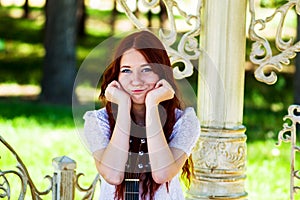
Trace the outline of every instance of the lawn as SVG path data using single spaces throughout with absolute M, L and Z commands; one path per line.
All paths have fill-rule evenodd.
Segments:
M 80 140 L 77 127 L 75 127 L 72 115 L 72 111 L 70 107 L 44 105 L 34 102 L 29 102 L 11 99 L 10 101 L 4 100 L 0 101 L 1 114 L 0 118 L 1 134 L 7 141 L 17 152 L 27 167 L 30 174 L 37 187 L 41 190 L 46 189 L 49 183 L 47 179 L 42 179 L 46 175 L 52 175 L 53 172 L 52 159 L 58 157 L 65 155 L 73 159 L 77 162 L 77 173 L 83 172 L 86 175 L 80 179 L 80 184 L 86 187 L 91 183 L 96 173 L 93 161 L 89 153 L 84 147 Z M 248 150 L 247 161 L 247 174 L 246 189 L 249 194 L 249 199 L 263 200 L 264 199 L 281 200 L 288 199 L 289 189 L 289 144 L 283 144 L 279 148 L 275 144 L 274 135 L 265 133 L 270 138 L 249 141 L 247 145 Z M 1 157 L 0 164 L 0 170 L 15 169 L 16 161 L 12 155 L 5 149 L 3 145 L 0 146 Z M 250 129 L 246 134 L 256 134 L 257 132 Z M 76 193 L 79 198 L 83 193 Z M 49 195 L 44 199 L 52 199 Z M 15 191 L 11 193 L 16 195 Z M 246 127 L 248 122 L 245 122 Z
M 77 173 L 83 172 L 86 175 L 79 179 L 80 184 L 83 188 L 87 188 L 91 183 L 96 174 L 96 170 L 91 155 L 81 142 L 78 135 L 78 131 L 74 125 L 71 108 L 64 106 L 43 105 L 35 102 L 27 102 L 11 99 L 10 101 L 4 100 L 0 100 L 1 115 L 0 119 L 1 135 L 16 151 L 27 167 L 30 175 L 39 190 L 45 190 L 49 185 L 49 181 L 43 178 L 47 175 L 53 175 L 54 169 L 52 165 L 52 159 L 58 157 L 67 156 L 73 159 L 77 162 Z M 0 167 L 1 170 L 16 169 L 16 160 L 10 152 L 1 144 L 0 149 L 1 154 Z M 13 187 L 12 195 L 11 199 L 17 199 L 17 188 Z M 47 195 L 45 199 L 51 199 L 51 195 Z M 20 185 L 20 184 L 14 181 L 15 185 Z M 77 193 L 78 197 L 83 193 Z
M 0 133 L 17 152 L 26 165 L 33 180 L 39 190 L 46 189 L 49 183 L 43 176 L 53 174 L 52 158 L 65 155 L 77 161 L 77 173 L 82 172 L 86 175 L 79 180 L 82 186 L 88 187 L 96 173 L 92 158 L 81 142 L 78 133 L 83 125 L 75 126 L 72 110 L 70 106 L 45 105 L 35 100 L 21 97 L 0 97 Z M 245 91 L 244 125 L 248 128 L 246 132 L 248 139 L 247 146 L 248 150 L 247 157 L 247 171 L 246 190 L 249 194 L 249 199 L 258 200 L 282 200 L 289 199 L 289 164 L 290 148 L 289 144 L 283 144 L 279 148 L 275 145 L 278 132 L 282 129 L 282 117 L 287 114 L 287 109 L 293 100 L 292 92 L 293 84 L 292 74 L 281 74 L 277 83 L 273 86 L 268 86 L 253 79 L 253 72 L 246 72 Z M 17 8 L 4 9 L 0 7 L 0 39 L 6 39 L 6 52 L 0 52 L 0 83 L 12 84 L 21 84 L 38 86 L 41 79 L 41 69 L 44 52 L 42 44 L 41 30 L 44 22 L 42 16 L 33 20 L 8 17 L 8 13 Z M 87 29 L 88 33 L 87 37 L 79 40 L 77 49 L 78 67 L 94 47 L 109 36 L 106 22 L 104 32 L 89 25 Z M 15 169 L 16 161 L 12 155 L 4 146 L 0 145 L 0 170 Z M 98 17 L 107 21 L 107 13 L 89 10 L 93 24 Z M 51 194 L 44 198 L 51 200 Z M 10 199 L 17 199 L 15 195 Z M 83 194 L 79 193 L 77 199 Z M 14 190 L 19 189 L 13 186 Z M 297 166 L 300 164 L 298 159 Z M 15 191 L 11 193 L 16 195 Z

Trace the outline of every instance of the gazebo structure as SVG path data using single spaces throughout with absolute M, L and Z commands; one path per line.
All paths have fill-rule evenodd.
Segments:
M 198 82 L 197 109 L 202 131 L 197 147 L 193 155 L 195 166 L 196 178 L 193 182 L 192 187 L 188 192 L 187 199 L 247 199 L 247 194 L 245 190 L 246 170 L 246 129 L 243 125 L 243 110 L 245 59 L 246 29 L 249 29 L 249 37 L 253 41 L 250 59 L 258 67 L 254 74 L 257 80 L 270 84 L 276 83 L 277 78 L 273 70 L 282 71 L 283 65 L 287 65 L 300 49 L 299 43 L 293 44 L 291 40 L 285 42 L 282 38 L 282 29 L 287 12 L 294 7 L 299 15 L 299 1 L 291 0 L 275 10 L 274 14 L 264 19 L 256 19 L 254 4 L 255 0 L 249 0 L 249 9 L 251 16 L 250 26 L 246 28 L 247 0 L 203 0 L 193 1 L 194 5 L 189 5 L 196 9 L 194 14 L 190 14 L 181 9 L 180 1 L 170 0 L 162 0 L 167 10 L 170 30 L 166 32 L 160 30 L 159 35 L 168 50 L 171 60 L 175 67 L 174 70 L 175 78 L 182 79 L 190 76 L 193 72 L 194 67 L 190 61 L 198 58 Z M 279 141 L 292 141 L 291 160 L 291 191 L 290 198 L 293 199 L 294 187 L 293 179 L 300 177 L 295 173 L 293 165 L 297 148 L 295 144 L 295 124 L 299 122 L 299 118 L 292 112 L 300 108 L 291 105 L 288 118 L 292 119 L 293 123 L 290 127 L 285 127 L 279 137 Z M 276 35 L 276 45 L 280 53 L 274 56 L 267 39 L 257 33 L 257 26 L 264 30 L 266 24 L 272 20 L 279 12 L 280 20 Z M 175 10 L 184 18 L 191 28 L 179 38 L 174 14 Z M 129 8 L 125 0 L 118 0 L 128 17 L 138 29 L 146 29 L 145 25 L 141 23 Z M 159 4 L 160 0 L 144 1 L 144 5 L 149 8 L 153 8 Z M 186 66 L 180 71 L 176 66 L 176 62 L 182 62 Z M 290 130 L 292 137 L 284 138 L 283 134 Z M 174 42 L 180 40 L 176 50 L 174 47 Z M 267 69 L 270 74 L 266 73 Z
M 197 110 L 201 126 L 202 133 L 193 154 L 196 177 L 193 181 L 191 189 L 187 191 L 187 200 L 210 199 L 222 200 L 226 199 L 235 200 L 243 200 L 248 198 L 247 192 L 245 188 L 247 151 L 245 129 L 243 125 L 243 114 L 246 30 L 249 29 L 249 37 L 253 42 L 250 57 L 251 62 L 258 66 L 255 75 L 258 80 L 270 84 L 276 83 L 276 75 L 273 70 L 279 71 L 293 59 L 300 50 L 300 42 L 293 43 L 292 39 L 285 42 L 282 38 L 282 29 L 287 12 L 295 7 L 296 12 L 300 15 L 300 0 L 290 0 L 275 10 L 274 14 L 264 19 L 256 19 L 254 4 L 254 0 L 249 0 L 249 9 L 251 16 L 250 26 L 246 28 L 246 20 L 247 0 L 203 0 L 193 1 L 194 14 L 189 14 L 181 8 L 179 0 L 141 0 L 147 8 L 157 7 L 162 2 L 167 10 L 169 26 L 168 30 L 159 29 L 158 35 L 164 43 L 174 67 L 174 74 L 176 79 L 181 80 L 190 76 L 194 73 L 198 73 Z M 46 195 L 52 191 L 52 200 L 66 199 L 70 200 L 75 198 L 75 188 L 82 192 L 86 192 L 85 199 L 92 199 L 99 178 L 98 174 L 89 188 L 83 188 L 79 185 L 78 180 L 82 173 L 76 174 L 76 162 L 65 156 L 53 159 L 54 173 L 52 177 L 46 176 L 50 181 L 50 187 L 44 191 L 40 191 L 35 187 L 25 166 L 21 159 L 10 145 L 0 135 L 0 140 L 14 156 L 18 163 L 18 171 L 12 170 L 0 171 L 0 178 L 4 180 L 0 184 L 0 198 L 10 198 L 10 185 L 6 175 L 13 174 L 21 179 L 22 189 L 18 199 L 24 199 L 28 185 L 32 194 L 32 199 L 41 199 L 41 195 Z M 300 122 L 300 105 L 291 105 L 285 118 L 293 123 L 284 124 L 283 130 L 279 133 L 279 145 L 282 141 L 291 143 L 290 199 L 294 200 L 294 194 L 300 187 L 295 185 L 295 179 L 300 179 L 299 171 L 295 169 L 295 152 L 300 151 L 300 147 L 296 145 L 296 124 Z M 280 20 L 275 39 L 279 54 L 274 56 L 267 39 L 258 33 L 257 28 L 264 29 L 266 24 L 273 19 L 276 14 L 280 14 Z M 148 29 L 139 20 L 129 8 L 126 0 L 118 0 L 118 2 L 137 29 Z M 184 18 L 190 28 L 187 32 L 178 34 L 176 22 L 175 11 Z M 176 64 L 185 66 L 179 68 Z
M 246 26 L 246 8 L 247 2 L 244 0 L 240 1 L 232 0 L 227 1 L 211 0 L 199 0 L 195 6 L 197 14 L 191 16 L 179 8 L 177 1 L 167 0 L 164 2 L 167 8 L 170 24 L 170 29 L 169 33 L 160 32 L 160 37 L 167 48 L 174 66 L 177 62 L 184 61 L 185 66 L 184 70 L 180 71 L 174 67 L 175 78 L 181 79 L 190 76 L 193 72 L 193 65 L 189 61 L 192 59 L 199 59 L 198 76 L 198 101 L 197 107 L 202 131 L 198 145 L 193 154 L 196 178 L 193 182 L 192 187 L 188 192 L 187 199 L 247 199 L 247 193 L 245 190 L 246 144 L 245 128 L 242 124 L 243 114 L 243 102 L 245 62 Z M 177 49 L 170 48 L 177 39 L 177 34 L 176 25 L 173 12 L 176 8 L 191 26 L 191 30 L 183 35 L 180 41 Z M 133 14 L 129 9 L 125 1 L 121 0 L 119 2 L 123 7 L 127 15 L 137 27 L 138 29 L 142 29 L 146 28 Z M 156 5 L 160 1 L 152 1 L 148 4 L 145 0 L 145 4 L 149 7 Z M 201 40 L 196 40 L 197 36 Z

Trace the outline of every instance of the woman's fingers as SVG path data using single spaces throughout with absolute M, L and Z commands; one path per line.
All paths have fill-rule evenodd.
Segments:
M 108 83 L 108 87 L 115 87 L 119 89 L 120 89 L 120 84 L 116 81 L 112 81 L 109 85 Z
M 112 81 L 112 82 L 108 84 L 107 88 L 105 90 L 105 96 L 108 101 L 118 104 L 124 102 L 124 100 L 128 99 L 130 98 L 128 94 L 126 93 L 121 85 L 118 81 Z
M 163 80 L 159 80 L 156 84 L 154 88 L 156 89 L 162 86 L 163 86 L 162 81 Z
M 175 93 L 173 88 L 172 87 L 169 83 L 170 82 L 168 82 L 164 79 L 162 79 L 157 82 L 155 87 L 157 88 L 162 87 L 163 87 L 167 90 L 172 91 L 170 92 Z
M 166 100 L 171 99 L 174 97 L 175 92 L 171 85 L 164 79 L 162 79 L 158 81 L 153 89 L 153 90 L 148 93 L 146 98 L 146 102 L 152 104 L 157 104 L 161 102 Z

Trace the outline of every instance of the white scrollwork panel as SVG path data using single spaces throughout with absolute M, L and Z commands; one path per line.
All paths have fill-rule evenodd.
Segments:
M 286 142 L 291 143 L 291 152 L 290 169 L 291 167 L 290 176 L 290 200 L 294 200 L 294 195 L 300 188 L 300 186 L 296 186 L 295 183 L 295 179 L 296 179 L 300 180 L 300 177 L 299 170 L 295 170 L 295 160 L 296 152 L 300 152 L 300 146 L 295 145 L 297 144 L 296 138 L 297 134 L 296 133 L 296 125 L 300 123 L 300 106 L 298 105 L 291 105 L 288 110 L 288 115 L 286 115 L 283 119 L 285 120 L 283 121 L 290 120 L 291 123 L 284 123 L 283 125 L 283 129 L 279 132 L 278 137 L 278 141 L 277 145 L 279 145 L 283 142 Z
M 193 65 L 191 61 L 198 59 L 201 52 L 199 47 L 199 43 L 197 38 L 200 34 L 200 16 L 202 5 L 202 1 L 200 0 L 197 1 L 196 12 L 197 14 L 193 15 L 189 14 L 180 8 L 179 4 L 174 0 L 162 0 L 162 3 L 166 6 L 167 14 L 168 14 L 169 28 L 167 31 L 162 29 L 159 30 L 159 36 L 162 41 L 163 42 L 168 53 L 172 64 L 174 67 L 174 77 L 177 79 L 182 79 L 191 76 L 193 73 Z M 130 9 L 127 4 L 126 0 L 118 0 L 118 2 L 124 10 L 126 14 L 131 21 L 137 29 L 144 30 L 149 30 L 134 14 Z M 185 33 L 180 37 L 177 31 L 177 26 L 175 20 L 175 16 L 174 12 L 175 8 L 177 10 L 180 16 L 184 18 L 186 23 L 191 27 L 190 30 Z M 144 6 L 149 8 L 153 8 L 159 5 L 160 0 L 153 0 L 151 1 L 141 0 Z M 184 64 L 184 69 L 180 70 L 178 66 L 179 62 L 180 63 Z M 177 40 L 180 40 L 178 44 L 179 45 L 175 45 Z M 173 46 L 178 46 L 176 48 Z
M 24 163 L 16 152 L 4 139 L 0 134 L 0 145 L 4 145 L 8 151 L 9 152 L 13 155 L 17 162 L 17 166 L 15 167 L 18 169 L 2 170 L 0 167 L 0 199 L 4 198 L 9 200 L 10 199 L 12 194 L 17 195 L 18 195 L 18 199 L 24 199 L 26 195 L 27 189 L 28 186 L 31 192 L 32 199 L 37 200 L 43 199 L 41 197 L 41 196 L 46 195 L 51 192 L 51 191 L 53 187 L 53 178 L 48 175 L 44 177 L 49 180 L 50 184 L 48 188 L 47 189 L 43 191 L 39 191 L 36 186 L 33 182 L 31 176 L 30 176 L 26 166 L 25 167 Z M 20 187 L 21 187 L 20 191 L 13 190 L 11 189 L 16 189 L 11 187 L 11 183 L 9 179 L 7 178 L 11 176 L 16 179 L 20 179 Z M 1 158 L 1 152 L 0 154 L 0 160 Z M 5 166 L 0 166 L 3 167 Z
M 283 41 L 282 35 L 285 19 L 288 12 L 290 10 L 294 7 L 298 15 L 300 14 L 300 0 L 290 0 L 286 3 L 280 7 L 276 9 L 272 15 L 264 19 L 256 19 L 254 5 L 254 0 L 249 0 L 249 7 L 251 15 L 251 22 L 249 28 L 249 37 L 253 42 L 252 47 L 250 55 L 250 61 L 255 64 L 259 66 L 255 72 L 255 76 L 257 80 L 264 82 L 268 84 L 274 84 L 277 80 L 277 76 L 274 70 L 279 71 L 279 72 L 283 69 L 283 65 L 287 65 L 290 64 L 290 60 L 296 56 L 296 53 L 300 51 L 300 42 L 293 43 L 295 39 L 291 38 L 287 41 Z M 258 34 L 256 30 L 258 25 L 260 31 L 266 28 L 266 24 L 274 19 L 274 18 L 278 13 L 280 16 L 280 20 L 276 31 L 275 40 L 276 48 L 281 52 L 274 56 L 269 42 L 265 37 Z

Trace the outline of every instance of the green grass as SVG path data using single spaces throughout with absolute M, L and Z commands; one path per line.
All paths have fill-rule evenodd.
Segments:
M 275 140 L 267 140 L 265 141 L 257 141 L 249 143 L 248 144 L 247 174 L 246 189 L 249 194 L 249 199 L 262 200 L 266 199 L 279 200 L 285 200 L 289 199 L 289 168 L 290 170 L 289 161 L 289 145 L 286 144 L 279 147 L 275 146 Z M 279 151 L 279 155 L 277 154 Z
M 19 19 L 12 18 L 7 16 L 8 10 L 4 9 L 0 7 L 0 39 L 4 40 L 5 50 L 0 52 L 0 82 L 16 82 L 22 84 L 30 83 L 31 84 L 39 84 L 41 77 L 41 71 L 42 61 L 44 54 L 44 49 L 42 43 L 42 34 L 41 30 L 43 24 L 41 20 Z M 21 70 L 24 73 L 20 73 Z
M 1 136 L 5 138 L 10 145 L 13 146 L 27 167 L 34 182 L 40 190 L 47 188 L 49 181 L 42 178 L 46 175 L 52 175 L 53 171 L 52 162 L 53 158 L 65 155 L 77 161 L 77 172 L 84 172 L 87 176 L 81 178 L 81 184 L 87 186 L 93 179 L 96 172 L 92 158 L 81 142 L 77 128 L 83 127 L 75 127 L 70 107 L 44 105 L 37 102 L 29 102 L 17 100 L 8 101 L 2 99 L 0 102 L 1 115 L 0 116 Z M 288 199 L 289 189 L 289 144 L 283 144 L 279 147 L 275 146 L 276 140 L 270 138 L 265 140 L 253 140 L 248 143 L 247 176 L 246 189 L 249 194 L 249 199 L 277 199 L 279 200 Z M 0 165 L 0 170 L 13 169 L 16 164 L 14 157 L 5 149 L 3 145 L 0 145 L 0 150 L 1 154 Z
M 52 159 L 56 157 L 67 156 L 73 159 L 77 162 L 77 173 L 83 172 L 85 176 L 79 179 L 80 185 L 87 188 L 92 181 L 96 174 L 96 170 L 91 155 L 81 142 L 78 132 L 80 130 L 75 127 L 72 115 L 72 109 L 69 107 L 44 105 L 37 102 L 27 102 L 15 100 L 8 101 L 6 100 L 0 100 L 1 115 L 0 118 L 0 134 L 16 151 L 26 166 L 33 181 L 40 191 L 45 190 L 49 185 L 49 180 L 42 178 L 47 175 L 53 175 Z M 4 145 L 0 144 L 0 169 L 4 171 L 12 169 L 16 170 L 16 160 Z M 20 186 L 19 179 L 15 176 L 8 176 L 10 177 L 14 187 L 11 188 L 12 199 L 17 199 L 17 195 L 20 188 L 14 186 Z M 51 194 L 44 197 L 51 200 Z M 77 193 L 78 197 L 82 196 L 82 193 Z M 30 198 L 29 187 L 27 193 Z

